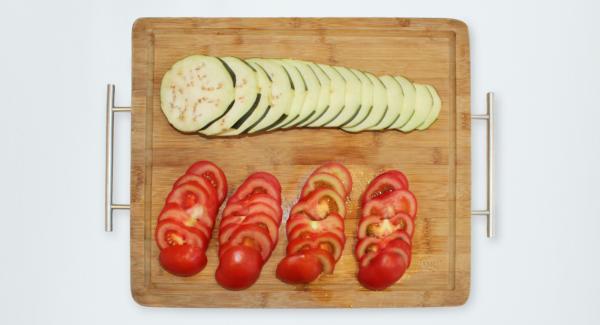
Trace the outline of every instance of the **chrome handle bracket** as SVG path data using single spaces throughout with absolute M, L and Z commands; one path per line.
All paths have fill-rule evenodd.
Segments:
M 115 113 L 120 112 L 131 112 L 131 107 L 118 107 L 114 105 L 114 100 L 115 88 L 114 84 L 107 84 L 106 109 L 106 150 L 105 173 L 105 213 L 104 217 L 105 225 L 105 232 L 113 232 L 113 210 L 118 209 L 130 209 L 130 204 L 118 204 L 113 202 L 113 153 L 114 121 Z
M 486 95 L 486 114 L 482 114 L 472 115 L 472 120 L 482 120 L 486 122 L 487 135 L 486 138 L 486 176 L 487 180 L 486 201 L 486 208 L 483 210 L 473 210 L 471 215 L 486 216 L 487 222 L 486 232 L 489 239 L 495 236 L 495 232 L 494 193 L 493 189 L 494 169 L 494 93 L 489 91 Z

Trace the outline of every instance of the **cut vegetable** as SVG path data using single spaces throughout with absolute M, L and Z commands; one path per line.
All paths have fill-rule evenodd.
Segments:
M 433 104 L 432 97 L 429 91 L 425 85 L 419 84 L 414 84 L 416 92 L 415 109 L 414 114 L 408 122 L 402 127 L 399 129 L 404 132 L 409 132 L 415 129 L 425 121 L 428 116 Z
M 393 77 L 389 76 L 383 76 L 379 78 L 384 85 L 386 89 L 387 93 L 387 111 L 385 115 L 381 121 L 374 127 L 371 129 L 377 130 L 381 130 L 389 128 L 392 125 L 400 118 L 402 112 L 403 102 L 403 95 L 402 90 L 399 84 Z
M 356 117 L 347 123 L 343 125 L 343 129 L 351 131 L 355 126 L 360 125 L 363 121 L 367 119 L 373 107 L 373 93 L 374 87 L 372 81 L 362 72 L 355 69 L 350 70 L 358 77 L 361 82 L 361 88 L 362 92 L 361 97 L 361 102 L 360 109 L 356 115 Z
M 320 91 L 317 104 L 315 110 L 314 114 L 305 122 L 301 123 L 300 126 L 309 126 L 315 121 L 321 117 L 326 111 L 328 107 L 330 102 L 331 90 L 331 80 L 323 70 L 316 64 L 311 62 L 307 62 L 307 64 L 315 74 L 318 79 L 320 87 Z
M 287 128 L 301 124 L 312 118 L 316 112 L 320 94 L 321 86 L 319 80 L 311 67 L 306 62 L 295 60 L 285 60 L 290 64 L 297 68 L 302 76 L 306 89 L 306 93 L 302 107 L 297 119 L 283 127 Z
M 272 81 L 271 94 L 271 102 L 267 114 L 254 126 L 247 131 L 250 133 L 254 133 L 258 131 L 266 130 L 278 124 L 282 121 L 287 118 L 294 95 L 291 78 L 281 64 L 274 60 L 269 60 L 253 58 L 246 61 L 253 62 L 260 66 L 265 70 Z
M 235 94 L 234 102 L 232 106 L 225 115 L 218 119 L 211 122 L 199 131 L 203 135 L 214 135 L 222 132 L 231 130 L 231 127 L 249 112 L 251 113 L 257 106 L 260 100 L 260 94 L 258 86 L 258 82 L 255 70 L 247 62 L 235 57 L 222 57 L 221 60 L 234 72 L 236 81 L 234 90 Z
M 346 124 L 355 118 L 361 108 L 362 86 L 360 79 L 351 71 L 347 68 L 338 66 L 335 66 L 334 69 L 339 72 L 346 82 L 345 99 L 344 109 L 330 122 L 326 124 L 326 127 L 338 127 Z
M 281 128 L 285 127 L 289 125 L 294 125 L 291 123 L 298 121 L 301 111 L 303 107 L 304 101 L 306 94 L 306 87 L 304 79 L 297 67 L 291 63 L 287 60 L 277 60 L 278 63 L 282 64 L 282 65 L 290 77 L 292 82 L 292 86 L 294 90 L 294 94 L 289 111 L 286 118 L 277 125 L 273 126 L 270 130 Z
M 331 81 L 330 98 L 329 105 L 322 116 L 310 124 L 311 127 L 323 127 L 332 121 L 341 113 L 344 108 L 345 102 L 346 82 L 340 73 L 335 69 L 329 65 L 319 64 L 318 66 L 323 70 Z
M 419 130 L 424 130 L 430 127 L 437 119 L 439 115 L 441 109 L 442 103 L 440 98 L 437 92 L 433 86 L 427 85 L 426 86 L 430 93 L 432 97 L 433 102 L 432 107 L 429 114 L 425 120 L 421 125 L 416 128 Z
M 208 56 L 194 55 L 177 62 L 164 75 L 161 84 L 161 108 L 170 123 L 177 129 L 183 132 L 193 132 L 197 131 L 225 113 L 234 101 L 234 80 L 222 61 L 217 58 Z
M 415 112 L 416 89 L 412 82 L 401 76 L 394 76 L 395 80 L 399 83 L 402 89 L 404 97 L 403 100 L 403 105 L 402 114 L 400 117 L 390 128 L 400 129 L 407 124 L 411 120 L 410 118 Z

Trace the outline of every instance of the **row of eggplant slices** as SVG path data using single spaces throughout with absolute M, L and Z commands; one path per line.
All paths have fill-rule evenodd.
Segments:
M 402 76 L 385 75 L 378 77 L 370 73 L 351 68 L 290 59 L 277 59 L 222 57 L 193 55 L 176 62 L 163 76 L 161 87 L 161 107 L 171 125 L 181 132 L 198 132 L 206 136 L 220 137 L 293 128 L 339 128 L 348 132 L 395 130 L 406 132 L 428 129 L 438 117 L 441 109 L 441 100 L 435 88 L 426 84 L 414 83 Z

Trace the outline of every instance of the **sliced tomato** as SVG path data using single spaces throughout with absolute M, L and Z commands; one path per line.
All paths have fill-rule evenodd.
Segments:
M 186 226 L 191 227 L 197 229 L 203 233 L 207 239 L 211 237 L 212 223 L 212 219 L 208 218 L 195 219 L 190 217 L 184 210 L 177 205 L 173 204 L 167 204 L 161 213 L 158 218 L 158 222 L 165 220 L 173 220 L 178 222 Z
M 286 253 L 286 255 L 292 255 L 313 248 L 318 248 L 330 252 L 336 261 L 341 257 L 345 241 L 340 239 L 336 234 L 325 232 L 327 233 L 313 234 L 307 235 L 288 242 Z
M 309 177 L 305 183 L 301 192 L 301 197 L 305 197 L 311 193 L 315 190 L 321 188 L 328 188 L 334 190 L 340 197 L 344 198 L 347 196 L 344 185 L 339 178 L 332 174 L 324 172 L 317 172 L 319 173 L 314 173 Z
M 170 246 L 161 250 L 159 257 L 159 264 L 168 272 L 177 276 L 184 276 L 182 277 L 192 276 L 200 272 L 207 264 L 207 258 L 204 250 L 197 246 L 186 244 L 182 245 Z
M 325 218 L 332 213 L 336 213 L 341 216 L 345 216 L 346 212 L 344 201 L 334 190 L 326 188 L 321 188 L 314 191 L 308 196 L 300 200 L 297 204 L 292 207 L 290 214 L 291 215 L 302 213 L 308 214 L 312 218 L 316 220 L 320 220 Z
M 201 187 L 207 192 L 214 202 L 214 206 L 220 206 L 220 202 L 216 190 L 208 180 L 204 177 L 192 174 L 184 174 L 174 183 L 173 188 L 177 187 L 190 182 L 195 183 Z
M 278 181 L 273 176 L 267 173 L 262 172 L 253 174 L 244 181 L 237 189 L 234 194 L 230 197 L 229 202 L 232 203 L 248 200 L 254 195 L 259 194 L 266 194 L 274 198 L 277 202 L 281 202 L 281 187 Z M 256 174 L 260 174 L 257 177 Z M 270 175 L 270 177 L 265 176 Z
M 322 272 L 326 274 L 332 274 L 334 270 L 336 261 L 332 253 L 326 250 L 319 248 L 313 248 L 303 251 L 304 254 L 309 255 L 313 255 L 318 259 L 322 266 L 323 270 Z
M 256 249 L 243 245 L 238 245 L 230 247 L 221 254 L 219 258 L 219 265 L 215 273 L 215 280 L 223 287 L 230 290 L 240 290 L 248 288 L 255 283 L 259 276 L 262 268 L 263 262 L 260 254 Z
M 363 216 L 381 216 L 385 218 L 391 218 L 399 213 L 405 213 L 414 219 L 417 212 L 417 201 L 414 195 L 410 191 L 402 190 L 397 190 L 386 194 L 371 200 L 366 203 L 363 208 L 362 213 Z
M 302 213 L 291 215 L 291 217 L 287 220 L 286 227 L 286 233 L 289 234 L 292 230 L 301 225 L 309 225 L 315 229 L 335 229 L 344 230 L 344 219 L 340 215 L 336 213 L 332 213 L 325 218 L 321 220 L 315 220 L 311 218 L 308 214 Z
M 368 236 L 375 237 L 385 237 L 398 230 L 404 230 L 412 239 L 414 231 L 414 221 L 407 213 L 399 213 L 391 218 L 384 218 L 380 216 L 372 216 L 362 217 L 359 222 L 357 236 L 359 240 Z
M 321 172 L 332 174 L 339 178 L 339 179 L 344 185 L 346 197 L 350 194 L 352 187 L 352 178 L 350 173 L 346 167 L 339 163 L 335 162 L 329 162 L 322 165 L 315 170 L 313 174 Z
M 168 196 L 166 200 L 167 204 L 171 203 L 176 204 L 180 207 L 192 218 L 197 220 L 206 219 L 201 222 L 209 222 L 213 225 L 217 212 L 217 208 L 205 190 L 196 183 L 185 183 L 174 188 Z
M 395 170 L 391 170 L 383 173 L 374 178 L 369 184 L 363 193 L 361 200 L 362 207 L 369 201 L 373 199 L 381 196 L 387 193 L 398 190 L 408 190 L 408 181 L 406 177 L 402 172 Z
M 205 251 L 209 240 L 204 234 L 204 233 L 195 228 L 188 227 L 179 222 L 172 220 L 164 220 L 159 222 L 158 223 L 155 232 L 155 239 L 158 246 L 161 250 L 171 246 L 182 245 L 188 244 L 199 247 Z
M 267 194 L 254 194 L 245 200 L 239 201 L 235 203 L 239 204 L 248 205 L 248 204 L 261 203 L 268 205 L 276 211 L 281 215 L 282 213 L 281 202 L 275 199 L 269 195 Z
M 279 224 L 282 218 L 282 214 L 281 207 L 279 207 L 279 211 L 276 211 L 272 206 L 265 203 L 259 202 L 247 204 L 244 204 L 240 202 L 235 202 L 227 205 L 223 212 L 223 217 L 238 216 L 242 216 L 260 213 L 267 214 L 275 221 Z
M 281 260 L 277 266 L 276 273 L 277 278 L 286 283 L 291 284 L 307 284 L 317 279 L 324 269 L 318 258 L 312 254 L 299 253 L 292 255 L 288 255 Z
M 222 244 L 227 241 L 232 232 L 227 230 L 233 225 L 257 225 L 264 228 L 268 230 L 271 241 L 275 245 L 278 239 L 279 226 L 270 216 L 263 213 L 257 213 L 252 215 L 244 216 L 233 216 L 225 218 L 221 221 L 221 226 L 222 231 L 219 236 L 219 240 Z
M 360 258 L 359 263 L 359 267 L 364 267 L 368 265 L 372 259 L 376 256 L 382 251 L 395 252 L 393 253 L 399 254 L 403 258 L 407 268 L 410 266 L 412 259 L 412 247 L 403 240 L 399 239 L 391 240 L 382 250 L 376 250 L 370 251 L 366 253 Z
M 216 191 L 219 204 L 221 204 L 227 195 L 227 180 L 224 173 L 218 166 L 213 163 L 209 161 L 198 161 L 191 165 L 186 172 L 186 174 L 198 175 L 208 180 L 210 184 L 214 187 Z
M 251 247 L 259 251 L 262 257 L 263 261 L 267 261 L 270 256 L 274 246 L 270 238 L 270 235 L 267 229 L 258 225 L 248 224 L 250 225 L 241 225 L 233 232 L 226 243 L 220 246 L 220 256 L 228 247 L 232 246 L 243 245 Z
M 327 227 L 322 223 L 318 221 L 312 221 L 311 223 L 307 223 L 298 225 L 291 230 L 287 235 L 288 240 L 291 241 L 297 238 L 309 236 L 313 234 L 319 234 L 327 232 L 334 234 L 343 241 L 345 241 L 345 237 L 344 230 L 340 228 L 336 227 L 331 228 Z M 323 220 L 328 220 L 331 216 L 329 216 Z
M 366 288 L 372 290 L 382 290 L 396 283 L 402 276 L 406 270 L 406 265 L 402 257 L 395 253 L 388 251 L 381 252 L 371 259 L 367 266 L 360 267 L 357 277 L 360 283 Z
M 380 251 L 386 247 L 391 241 L 396 240 L 402 240 L 406 242 L 410 247 L 411 241 L 410 236 L 406 232 L 399 230 L 383 238 L 371 237 L 367 237 L 360 239 L 357 243 L 355 247 L 355 255 L 358 260 L 361 260 L 362 257 L 369 252 L 375 252 Z

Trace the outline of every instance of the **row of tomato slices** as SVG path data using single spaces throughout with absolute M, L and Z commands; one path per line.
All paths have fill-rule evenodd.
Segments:
M 278 264 L 276 276 L 284 282 L 295 284 L 312 282 L 322 274 L 332 274 L 336 263 L 340 259 L 346 241 L 344 223 L 347 201 L 352 188 L 352 179 L 348 170 L 341 164 L 330 162 L 316 169 L 303 186 L 299 201 L 292 207 L 286 226 L 288 243 L 285 257 Z M 258 172 L 250 175 L 229 198 L 223 211 L 218 233 L 219 251 L 219 264 L 214 277 L 220 285 L 231 290 L 245 289 L 255 283 L 278 241 L 279 228 L 282 220 L 281 197 L 281 186 L 274 176 L 265 172 Z M 411 244 L 416 213 L 416 201 L 408 189 L 408 182 L 402 172 L 390 171 L 374 178 L 361 197 L 362 211 L 355 254 L 359 260 L 358 280 L 369 289 L 382 289 L 396 282 L 410 264 Z M 179 276 L 190 276 L 199 272 L 207 265 L 206 251 L 218 211 L 227 194 L 227 181 L 222 170 L 211 162 L 201 161 L 194 164 L 175 183 L 158 218 L 155 236 L 160 250 L 159 261 L 165 270 Z

